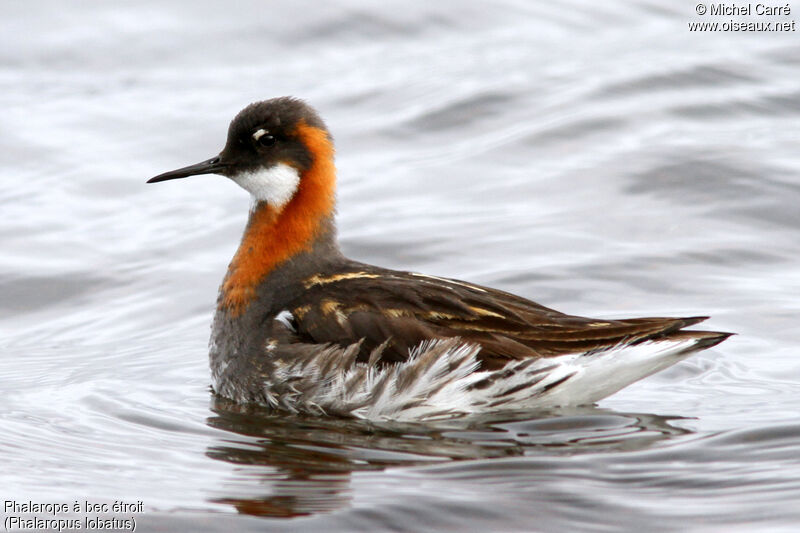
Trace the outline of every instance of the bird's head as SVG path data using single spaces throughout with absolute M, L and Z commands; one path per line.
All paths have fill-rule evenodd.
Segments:
M 315 179 L 333 181 L 333 145 L 325 124 L 313 108 L 301 100 L 289 97 L 280 97 L 251 104 L 238 113 L 229 126 L 226 145 L 217 156 L 202 162 L 158 175 L 147 181 L 152 183 L 204 174 L 218 174 L 228 177 L 250 193 L 256 202 L 264 202 L 274 209 L 282 209 L 297 193 L 308 174 L 316 174 Z

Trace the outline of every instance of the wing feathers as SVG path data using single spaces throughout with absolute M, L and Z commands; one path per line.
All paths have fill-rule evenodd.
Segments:
M 330 343 L 346 346 L 361 341 L 358 361 L 366 362 L 378 352 L 382 363 L 407 361 L 410 350 L 425 340 L 458 337 L 481 347 L 478 357 L 484 370 L 497 370 L 510 361 L 602 350 L 622 344 L 634 344 L 650 340 L 696 338 L 698 343 L 710 346 L 728 338 L 724 333 L 682 331 L 687 327 L 702 321 L 708 317 L 666 318 L 659 317 L 616 320 L 599 320 L 563 314 L 512 294 L 462 282 L 358 265 L 356 273 L 342 272 L 327 276 L 324 283 L 306 283 L 307 290 L 290 308 L 297 319 L 297 335 L 300 342 Z

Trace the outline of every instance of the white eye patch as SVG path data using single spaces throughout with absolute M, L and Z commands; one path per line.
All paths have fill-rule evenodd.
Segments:
M 264 135 L 270 133 L 266 130 L 262 128 L 263 129 L 259 129 L 252 134 L 252 138 L 256 141 L 257 141 Z
M 293 197 L 299 185 L 300 177 L 298 170 L 291 166 L 284 163 L 279 163 L 269 168 L 259 168 L 253 171 L 239 173 L 232 178 L 236 183 L 249 192 L 255 200 L 266 202 L 275 207 L 281 208 Z

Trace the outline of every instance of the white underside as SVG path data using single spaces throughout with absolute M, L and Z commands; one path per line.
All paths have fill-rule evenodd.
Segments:
M 278 208 L 282 207 L 290 200 L 297 190 L 300 179 L 299 171 L 291 166 L 283 163 L 279 163 L 271 167 L 248 172 L 243 172 L 231 177 L 235 182 L 250 193 L 254 200 L 263 201 Z
M 427 341 L 417 347 L 406 362 L 380 366 L 354 362 L 359 345 L 352 345 L 346 349 L 314 345 L 302 356 L 281 357 L 281 346 L 267 347 L 274 356 L 274 370 L 265 378 L 255 400 L 252 393 L 236 389 L 224 376 L 224 372 L 216 373 L 214 387 L 218 393 L 238 401 L 259 401 L 278 409 L 294 412 L 343 415 L 375 420 L 430 420 L 490 411 L 532 409 L 589 404 L 599 401 L 630 384 L 676 363 L 695 351 L 696 340 L 646 342 L 634 345 L 621 345 L 602 351 L 510 362 L 500 371 L 477 371 L 480 347 L 465 343 L 459 339 Z

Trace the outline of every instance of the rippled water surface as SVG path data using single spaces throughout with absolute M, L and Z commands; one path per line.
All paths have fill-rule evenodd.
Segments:
M 702 19 L 692 2 L 289 2 L 145 2 L 6 2 L 0 18 L 0 162 L 0 424 L 1 499 L 33 502 L 143 501 L 137 531 L 428 531 L 796 531 L 800 526 L 800 92 L 798 33 L 690 32 L 687 23 Z M 223 178 L 211 176 L 145 187 L 148 176 L 216 155 L 231 117 L 248 102 L 285 94 L 306 98 L 320 110 L 337 139 L 339 174 L 339 228 L 344 252 L 358 260 L 469 280 L 509 290 L 569 313 L 607 317 L 711 314 L 710 327 L 739 335 L 591 407 L 413 425 L 293 418 L 229 404 L 210 395 L 206 342 L 217 288 L 239 239 L 248 206 L 247 195 Z

